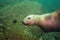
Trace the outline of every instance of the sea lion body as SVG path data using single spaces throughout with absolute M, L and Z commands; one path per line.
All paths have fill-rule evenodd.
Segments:
M 55 11 L 57 12 L 48 13 L 40 15 L 28 15 L 23 21 L 24 24 L 29 25 L 34 25 L 39 26 L 42 30 L 46 32 L 48 32 L 52 31 L 50 32 L 55 31 L 60 31 L 60 11 Z

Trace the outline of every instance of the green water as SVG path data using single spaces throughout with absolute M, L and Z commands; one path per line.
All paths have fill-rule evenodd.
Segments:
M 47 10 L 48 11 L 50 12 L 55 10 L 60 9 L 60 0 L 30 0 L 33 1 L 38 2 L 44 6 Z M 20 2 L 24 0 L 1 0 L 0 1 L 0 5 L 3 4 L 2 6 L 9 5 L 13 3 Z M 26 1 L 28 0 L 25 0 Z

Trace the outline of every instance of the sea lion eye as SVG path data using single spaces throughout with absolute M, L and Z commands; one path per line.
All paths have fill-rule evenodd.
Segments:
M 31 17 L 27 18 L 27 19 L 31 19 L 29 18 Z

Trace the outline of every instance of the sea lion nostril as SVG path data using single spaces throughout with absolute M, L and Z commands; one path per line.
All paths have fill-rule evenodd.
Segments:
M 25 23 L 23 22 L 21 23 L 25 25 Z
M 22 22 L 23 25 L 28 25 L 26 23 Z

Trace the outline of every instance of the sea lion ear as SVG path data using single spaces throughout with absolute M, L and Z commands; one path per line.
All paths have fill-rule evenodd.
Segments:
M 60 9 L 56 11 L 57 15 L 59 15 L 60 17 Z

